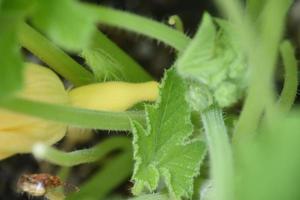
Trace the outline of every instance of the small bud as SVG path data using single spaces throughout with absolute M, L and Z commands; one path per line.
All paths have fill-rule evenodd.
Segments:
M 205 85 L 211 93 L 215 102 L 222 108 L 232 106 L 242 98 L 244 94 L 244 92 L 248 85 L 249 75 L 249 69 L 247 59 L 240 44 L 239 38 L 236 34 L 236 32 L 232 25 L 226 21 L 212 18 L 209 14 L 204 14 L 201 25 L 193 40 L 179 59 L 176 64 L 176 67 L 179 74 L 188 80 L 198 81 L 201 84 Z
M 211 93 L 205 85 L 198 82 L 191 82 L 189 85 L 189 90 L 186 97 L 187 100 L 190 104 L 192 109 L 196 111 L 202 111 L 207 108 L 213 104 L 213 97 L 211 94 Z
M 235 84 L 228 82 L 223 82 L 222 85 L 217 88 L 214 92 L 214 96 L 219 106 L 223 107 L 227 107 L 232 105 L 237 102 L 237 97 L 239 97 L 238 90 L 237 86 Z

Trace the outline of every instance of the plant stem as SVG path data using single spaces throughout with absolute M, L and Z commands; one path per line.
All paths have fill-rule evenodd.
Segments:
M 279 114 L 284 114 L 288 113 L 292 106 L 295 100 L 297 93 L 298 78 L 297 69 L 297 61 L 295 57 L 295 52 L 292 45 L 289 41 L 284 41 L 280 46 L 281 57 L 282 57 L 283 62 L 285 71 L 284 82 L 284 86 L 282 90 L 281 94 L 277 102 L 273 101 L 270 101 L 266 103 L 265 114 L 264 119 L 267 119 L 264 121 L 270 125 L 268 126 L 273 126 L 273 122 L 277 120 L 278 122 L 281 115 Z
M 291 108 L 295 100 L 297 93 L 298 80 L 297 65 L 297 61 L 295 57 L 295 53 L 294 49 L 292 45 L 289 41 L 285 41 L 281 44 L 280 49 L 282 58 L 284 66 L 285 72 L 284 85 L 278 102 L 279 104 L 280 110 L 285 113 L 289 111 Z
M 71 82 L 76 86 L 82 85 L 94 82 L 94 78 L 93 74 L 84 68 L 64 52 L 30 26 L 24 23 L 20 28 L 19 33 L 19 40 L 22 46 L 27 49 L 39 58 L 44 62 L 51 68 L 65 78 Z
M 79 150 L 68 153 L 57 150 L 51 147 L 45 146 L 42 144 L 38 144 L 33 147 L 33 151 L 34 155 L 49 162 L 62 166 L 66 166 L 70 167 L 72 166 L 89 162 L 92 162 L 103 159 L 107 154 L 114 151 L 118 149 L 122 150 L 122 153 L 115 157 L 110 161 L 106 162 L 105 166 L 98 171 L 91 179 L 84 183 L 84 185 L 80 187 L 80 191 L 77 193 L 75 193 L 68 198 L 73 200 L 78 199 L 85 199 L 89 197 L 100 199 L 102 198 L 123 181 L 132 173 L 133 166 L 132 165 L 132 155 L 131 140 L 126 137 L 112 137 L 105 140 L 96 146 L 89 149 L 83 150 Z
M 246 7 L 247 14 L 254 20 L 256 20 L 260 15 L 263 10 L 264 6 L 267 1 L 255 0 L 247 0 Z
M 107 162 L 102 168 L 80 187 L 80 191 L 69 196 L 66 200 L 72 200 L 93 199 L 102 199 L 108 194 L 115 188 L 128 178 L 132 173 L 133 168 L 132 153 L 131 151 L 125 151 Z
M 191 39 L 182 33 L 163 24 L 150 19 L 126 12 L 100 6 L 96 6 L 87 4 L 86 5 L 89 9 L 96 14 L 100 23 L 106 24 L 122 28 L 135 32 L 139 34 L 145 35 L 163 42 L 175 48 L 176 50 L 181 51 L 185 49 Z
M 94 48 L 97 52 L 97 50 L 100 49 L 104 51 L 118 62 L 121 65 L 118 65 L 118 69 L 122 74 L 122 76 L 126 77 L 126 81 L 135 82 L 142 82 L 152 80 L 154 79 L 144 70 L 142 66 L 141 66 L 133 59 L 128 55 L 120 48 L 113 42 L 106 37 L 101 31 L 95 31 L 94 35 L 93 36 L 93 42 L 89 47 L 89 49 L 93 50 Z
M 144 194 L 146 195 L 141 195 L 141 196 L 128 199 L 129 200 L 169 200 L 171 199 L 167 196 L 169 195 L 161 194 Z
M 120 149 L 128 151 L 131 149 L 131 142 L 129 138 L 125 137 L 111 137 L 103 141 L 99 144 L 91 148 L 82 150 L 78 150 L 67 153 L 48 146 L 41 143 L 34 145 L 32 151 L 35 157 L 60 166 L 71 167 L 77 165 L 96 161 L 101 159 L 105 157 L 108 153 L 113 151 L 117 149 Z
M 73 199 L 71 200 L 81 199 L 85 199 L 89 197 L 99 199 L 103 198 L 123 181 L 131 175 L 133 167 L 132 154 L 131 140 L 127 137 L 116 136 L 118 137 L 111 137 L 103 141 L 99 144 L 91 148 L 83 150 L 79 150 L 67 153 L 63 152 L 51 147 L 41 144 L 36 144 L 33 148 L 33 153 L 36 157 L 61 166 L 71 167 L 77 165 L 85 163 L 92 162 L 103 159 L 107 155 L 112 152 L 119 149 L 123 152 L 113 158 L 113 159 L 106 162 L 104 166 L 90 179 L 84 183 L 84 185 L 80 186 L 80 191 L 68 197 L 67 199 Z
M 68 106 L 37 102 L 19 98 L 9 98 L 0 101 L 0 106 L 4 109 L 45 119 L 55 121 L 60 123 L 64 123 L 79 127 L 86 128 L 98 129 L 111 130 L 131 130 L 130 119 L 139 121 L 140 123 L 144 124 L 145 120 L 144 112 L 111 112 L 97 111 L 82 109 L 77 108 Z
M 217 107 L 213 106 L 207 110 L 201 113 L 201 116 L 204 127 L 206 137 L 209 150 L 211 176 L 213 185 L 214 196 L 216 200 L 232 200 L 234 196 L 233 193 L 233 179 L 234 177 L 232 152 L 231 147 L 224 122 L 221 109 Z

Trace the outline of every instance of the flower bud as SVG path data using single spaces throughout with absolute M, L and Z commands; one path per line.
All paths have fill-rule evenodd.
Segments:
M 138 103 L 144 101 L 154 101 L 157 99 L 159 91 L 157 82 L 151 81 L 152 82 L 138 83 L 114 82 L 108 82 L 92 84 L 80 87 L 74 89 L 69 92 L 70 101 L 73 106 L 94 110 L 111 111 L 124 111 L 128 109 Z
M 116 82 L 111 82 L 97 83 L 83 86 L 73 89 L 69 92 L 70 102 L 72 106 L 88 109 L 95 110 L 108 111 L 112 111 L 119 112 L 124 111 L 130 108 L 136 104 L 143 101 L 154 101 L 157 99 L 159 91 L 157 82 L 151 81 L 152 82 L 138 83 Z M 91 137 L 90 130 L 75 127 L 69 127 L 68 131 L 67 138 L 68 143 L 75 143 L 87 141 Z

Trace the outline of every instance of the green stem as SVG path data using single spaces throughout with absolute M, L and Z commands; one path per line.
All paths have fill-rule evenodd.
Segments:
M 114 189 L 118 186 L 124 181 L 128 179 L 128 178 L 132 173 L 133 168 L 132 153 L 131 151 L 127 151 L 122 153 L 110 160 L 91 178 L 82 185 L 80 186 L 80 190 L 78 193 L 74 193 L 67 198 L 67 200 L 72 200 L 93 199 L 102 199 Z
M 56 164 L 61 166 L 70 167 L 81 164 L 85 163 L 94 162 L 102 159 L 110 153 L 119 149 L 123 152 L 116 156 L 111 160 L 105 163 L 105 164 L 92 178 L 87 181 L 80 187 L 80 191 L 68 197 L 67 199 L 73 199 L 71 200 L 92 198 L 95 199 L 101 199 L 104 197 L 122 182 L 132 174 L 133 165 L 132 158 L 132 153 L 131 140 L 126 137 L 116 136 L 118 137 L 111 137 L 103 141 L 99 144 L 89 149 L 79 150 L 67 153 L 48 146 L 41 144 L 36 144 L 33 148 L 33 153 L 37 158 L 45 160 L 51 163 Z
M 209 156 L 211 165 L 211 175 L 213 186 L 214 195 L 215 199 L 220 200 L 232 200 L 234 196 L 233 193 L 233 179 L 234 177 L 232 152 L 231 147 L 224 122 L 221 109 L 217 107 L 212 106 L 207 110 L 201 113 L 201 116 L 204 127 L 206 137 L 209 150 Z
M 183 51 L 188 44 L 190 40 L 187 36 L 182 33 L 163 24 L 150 19 L 126 12 L 100 6 L 95 6 L 87 4 L 86 5 L 89 9 L 96 14 L 100 23 L 106 24 L 126 29 L 144 35 L 154 38 L 167 44 L 173 47 L 179 51 Z
M 85 128 L 99 129 L 110 130 L 131 130 L 130 119 L 140 121 L 138 122 L 144 123 L 145 121 L 144 112 L 115 112 L 95 111 L 60 105 L 32 101 L 19 98 L 10 98 L 1 101 L 0 106 L 4 109 L 45 119 L 55 121 L 60 123 L 64 123 Z
M 269 126 L 272 126 L 274 121 L 278 121 L 281 116 L 280 114 L 286 114 L 291 108 L 295 100 L 297 93 L 298 78 L 297 69 L 297 61 L 295 57 L 295 52 L 292 45 L 289 41 L 283 41 L 280 46 L 280 50 L 285 70 L 285 73 L 284 86 L 279 99 L 277 102 L 273 101 L 272 100 L 271 102 L 269 97 L 269 102 L 266 102 L 265 111 L 264 122 L 269 124 Z
M 159 194 L 145 194 L 147 195 L 142 195 L 138 197 L 132 198 L 127 199 L 129 200 L 170 200 L 168 196 L 169 195 Z
M 32 151 L 35 157 L 60 166 L 71 167 L 77 165 L 96 161 L 101 159 L 105 157 L 108 153 L 113 151 L 117 149 L 122 149 L 127 151 L 131 149 L 131 142 L 129 138 L 125 137 L 111 137 L 103 141 L 99 144 L 91 148 L 87 149 L 74 151 L 67 153 L 48 146 L 41 143 L 34 145 Z
M 283 89 L 280 96 L 278 103 L 281 111 L 286 113 L 290 110 L 295 100 L 297 94 L 298 78 L 297 65 L 297 61 L 295 57 L 295 51 L 292 45 L 289 41 L 285 41 L 280 45 L 280 50 L 283 61 L 285 72 L 285 76 Z
M 250 15 L 251 19 L 256 20 L 258 19 L 267 1 L 255 0 L 247 0 L 246 6 L 246 10 L 249 17 Z
M 24 23 L 20 28 L 19 33 L 19 40 L 22 46 L 27 49 L 39 58 L 48 65 L 54 70 L 62 76 L 77 86 L 86 84 L 94 82 L 94 77 L 92 73 L 85 69 L 64 52 L 60 49 L 38 32 L 28 25 Z
M 118 72 L 120 72 L 124 78 L 125 77 L 126 77 L 126 81 L 139 82 L 148 81 L 153 79 L 149 73 L 144 70 L 142 66 L 141 66 L 133 59 L 120 48 L 113 42 L 106 37 L 101 31 L 95 31 L 94 35 L 93 36 L 93 42 L 89 47 L 89 49 L 97 51 L 97 50 L 101 50 L 105 52 L 111 57 L 118 62 Z M 103 80 L 106 77 L 102 77 Z M 115 69 L 110 69 L 113 70 Z

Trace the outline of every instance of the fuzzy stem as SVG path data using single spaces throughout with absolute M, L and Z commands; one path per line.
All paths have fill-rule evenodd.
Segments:
M 78 150 L 67 153 L 56 149 L 52 147 L 39 143 L 33 146 L 33 150 L 32 151 L 35 157 L 57 165 L 62 166 L 69 167 L 81 164 L 92 162 L 99 160 L 103 158 L 110 152 L 117 149 L 122 149 L 128 151 L 131 147 L 131 140 L 126 137 L 112 137 L 105 140 L 99 144 L 91 148 L 82 150 Z
M 233 161 L 231 147 L 224 122 L 221 109 L 217 107 L 213 106 L 201 113 L 201 116 L 205 131 L 205 133 L 209 150 L 209 154 L 211 166 L 211 175 L 215 200 L 232 200 L 234 196 L 233 193 L 233 180 L 234 176 L 233 167 Z
M 133 31 L 139 34 L 145 35 L 149 37 L 154 38 L 167 44 L 171 46 L 179 51 L 183 51 L 190 41 L 190 38 L 182 33 L 163 24 L 147 18 L 143 17 L 130 13 L 112 9 L 100 6 L 97 6 L 86 4 L 87 9 L 88 8 L 97 15 L 99 22 Z
M 144 124 L 145 120 L 144 112 L 113 112 L 95 111 L 54 104 L 39 102 L 32 101 L 20 98 L 8 98 L 0 101 L 0 107 L 8 110 L 41 118 L 71 125 L 78 127 L 87 128 L 109 130 L 131 130 L 130 119 L 139 121 L 140 123 Z
M 144 194 L 146 195 L 141 195 L 141 196 L 128 199 L 129 200 L 155 200 L 153 199 L 158 200 L 170 200 L 170 199 L 167 195 L 163 194 Z
M 94 78 L 93 74 L 84 68 L 56 46 L 50 41 L 44 37 L 44 36 L 28 25 L 24 23 L 20 28 L 19 33 L 19 41 L 23 47 L 27 49 L 47 64 L 55 71 L 71 82 L 75 85 L 78 86 L 94 82 Z
M 119 149 L 123 152 L 104 163 L 104 166 L 90 179 L 80 186 L 80 191 L 69 196 L 67 199 L 73 199 L 71 200 L 92 198 L 101 199 L 103 198 L 123 181 L 131 175 L 133 167 L 132 157 L 132 153 L 131 140 L 126 137 L 118 137 L 111 137 L 105 140 L 99 144 L 89 149 L 75 151 L 68 153 L 57 150 L 51 147 L 45 146 L 42 144 L 36 144 L 33 148 L 33 152 L 36 157 L 40 158 L 57 165 L 70 167 L 72 166 L 95 161 L 103 159 L 107 155 L 112 152 Z

